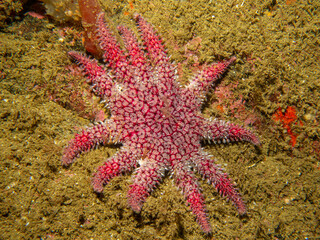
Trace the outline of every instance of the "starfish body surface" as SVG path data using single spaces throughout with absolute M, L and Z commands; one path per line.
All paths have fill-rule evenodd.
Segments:
M 135 170 L 127 197 L 129 206 L 136 212 L 140 211 L 147 198 L 160 182 L 166 172 L 171 173 L 176 185 L 182 192 L 203 231 L 209 234 L 212 230 L 206 212 L 205 201 L 195 175 L 193 171 L 197 171 L 200 175 L 216 188 L 220 194 L 231 200 L 237 208 L 240 214 L 246 213 L 246 208 L 244 202 L 226 174 L 215 164 L 215 160 L 202 149 L 200 141 L 204 139 L 209 139 L 216 143 L 235 141 L 248 141 L 258 146 L 260 140 L 250 131 L 240 126 L 220 120 L 205 119 L 201 114 L 201 106 L 206 95 L 211 87 L 234 61 L 235 57 L 209 66 L 195 75 L 187 86 L 181 87 L 177 80 L 176 68 L 167 55 L 161 40 L 154 30 L 152 26 L 139 15 L 135 15 L 144 45 L 140 45 L 132 31 L 125 27 L 118 27 L 127 51 L 122 50 L 104 20 L 104 15 L 100 14 L 97 21 L 99 42 L 104 54 L 103 58 L 106 63 L 106 68 L 99 65 L 97 61 L 77 52 L 72 51 L 68 53 L 81 67 L 91 85 L 95 94 L 107 101 L 112 116 L 103 123 L 99 123 L 76 134 L 64 151 L 62 159 L 63 165 L 69 165 L 82 153 L 90 150 L 99 145 L 122 143 L 120 150 L 99 167 L 93 177 L 92 184 L 95 192 L 103 192 L 103 186 L 116 176 L 129 173 Z

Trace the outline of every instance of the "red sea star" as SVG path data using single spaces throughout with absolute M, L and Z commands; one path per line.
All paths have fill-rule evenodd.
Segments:
M 235 56 L 229 60 L 212 65 L 198 73 L 186 87 L 181 87 L 177 81 L 176 68 L 167 55 L 161 40 L 150 25 L 139 15 L 135 16 L 145 47 L 141 47 L 133 33 L 125 27 L 119 27 L 127 52 L 122 51 L 115 38 L 104 22 L 104 15 L 100 14 L 97 21 L 99 39 L 101 48 L 104 52 L 104 59 L 110 69 L 109 71 L 99 65 L 96 60 L 92 60 L 77 52 L 69 52 L 70 56 L 74 58 L 82 68 L 92 86 L 93 91 L 107 102 L 111 113 L 111 118 L 104 122 L 82 131 L 74 137 L 64 151 L 62 159 L 63 166 L 71 164 L 80 153 L 88 151 L 99 145 L 103 145 L 111 143 L 122 143 L 120 150 L 99 167 L 92 180 L 93 189 L 97 192 L 102 192 L 104 184 L 108 183 L 113 177 L 130 172 L 136 168 L 128 194 L 128 203 L 135 212 L 139 212 L 146 199 L 164 176 L 165 171 L 171 172 L 176 184 L 183 194 L 202 229 L 207 233 L 211 233 L 211 227 L 207 217 L 203 196 L 197 180 L 192 170 L 196 170 L 204 178 L 216 188 L 220 194 L 231 200 L 241 214 L 246 212 L 245 204 L 227 176 L 215 163 L 214 159 L 203 151 L 200 144 L 201 139 L 209 139 L 216 143 L 241 140 L 250 142 L 256 145 L 260 143 L 258 139 L 252 132 L 234 124 L 218 120 L 207 119 L 200 115 L 201 105 L 211 86 L 235 59 Z

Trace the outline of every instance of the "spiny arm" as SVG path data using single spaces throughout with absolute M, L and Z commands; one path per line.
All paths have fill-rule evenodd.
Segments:
M 134 66 L 136 66 L 140 67 L 146 64 L 146 60 L 144 54 L 144 53 L 140 47 L 136 37 L 131 30 L 124 26 L 119 26 L 118 29 L 120 32 L 126 48 L 128 50 L 128 54 L 130 59 L 130 63 Z
M 208 67 L 202 70 L 191 80 L 189 84 L 186 88 L 186 91 L 189 91 L 197 100 L 197 104 L 201 104 L 204 98 L 212 86 L 221 76 L 236 59 L 235 57 L 231 57 L 230 59 L 225 61 L 219 62 Z
M 113 177 L 130 172 L 137 164 L 137 157 L 133 154 L 131 153 L 130 149 L 125 148 L 118 152 L 113 156 L 106 161 L 103 165 L 98 168 L 96 173 L 94 175 L 92 180 L 92 184 L 95 191 L 99 193 L 103 191 L 103 186 L 109 182 Z
M 135 20 L 137 21 L 141 35 L 142 38 L 145 46 L 150 58 L 154 63 L 156 66 L 160 63 L 167 62 L 169 61 L 169 59 L 160 38 L 156 33 L 151 24 L 148 23 L 141 15 L 137 14 L 135 16 Z
M 205 137 L 214 142 L 221 142 L 225 143 L 235 141 L 246 141 L 251 143 L 255 145 L 260 145 L 260 141 L 259 138 L 250 131 L 240 126 L 233 123 L 226 122 L 222 120 L 208 120 L 206 124 L 207 125 L 204 130 L 204 133 Z
M 93 87 L 93 92 L 100 97 L 104 99 L 110 97 L 112 93 L 112 88 L 114 84 L 114 83 L 110 75 L 108 75 L 104 69 L 100 66 L 98 64 L 96 60 L 95 59 L 91 59 L 83 54 L 73 51 L 68 52 L 68 53 L 77 63 L 80 67 L 83 72 Z
M 62 164 L 66 166 L 71 164 L 77 156 L 78 156 L 82 153 L 90 150 L 98 145 L 104 145 L 108 143 L 112 143 L 112 138 L 110 137 L 114 135 L 112 128 L 111 130 L 110 127 L 111 125 L 109 120 L 109 123 L 101 123 L 94 126 L 90 128 L 83 130 L 80 134 L 76 134 L 74 138 L 70 141 L 68 145 L 64 150 L 62 160 L 61 159 Z
M 174 166 L 174 177 L 179 189 L 181 189 L 193 213 L 196 217 L 197 221 L 205 233 L 211 233 L 212 229 L 207 217 L 204 198 L 199 188 L 197 180 L 192 172 L 183 165 L 178 164 Z
M 214 161 L 211 157 L 204 153 L 197 155 L 193 157 L 192 162 L 194 163 L 195 167 L 200 174 L 213 185 L 222 196 L 225 196 L 232 201 L 237 208 L 240 214 L 244 214 L 246 211 L 246 207 L 241 197 L 237 191 L 233 186 L 230 179 L 228 178 L 227 174 L 222 172 L 218 165 L 214 163 Z
M 143 160 L 144 162 L 136 172 L 133 178 L 133 183 L 130 187 L 128 194 L 128 202 L 132 209 L 136 212 L 140 212 L 142 206 L 146 199 L 155 187 L 158 185 L 164 174 L 164 168 L 157 163 L 149 159 L 147 160 Z
M 152 25 L 147 22 L 141 15 L 135 14 L 135 20 L 137 21 L 139 29 L 141 33 L 141 37 L 143 40 L 146 50 L 149 59 L 153 66 L 155 66 L 154 71 L 154 75 L 159 79 L 162 84 L 165 84 L 164 90 L 171 91 L 171 89 L 175 83 L 176 69 L 174 65 L 170 61 L 170 57 L 168 57 L 165 49 L 162 43 L 161 39 L 157 34 Z
M 105 61 L 115 74 L 117 79 L 121 79 L 121 81 L 131 81 L 132 76 L 131 76 L 129 63 L 123 51 L 118 43 L 116 39 L 113 35 L 109 27 L 105 24 L 104 13 L 101 13 L 97 19 L 98 32 L 100 46 L 104 53 L 103 57 Z

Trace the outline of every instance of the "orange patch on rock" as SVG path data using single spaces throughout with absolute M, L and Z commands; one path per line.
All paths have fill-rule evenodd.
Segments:
M 296 110 L 294 107 L 290 106 L 288 106 L 285 112 L 282 111 L 281 107 L 279 107 L 277 111 L 274 113 L 272 118 L 276 121 L 280 121 L 282 125 L 287 131 L 291 138 L 291 145 L 294 147 L 296 143 L 297 135 L 293 133 L 292 129 L 291 128 L 292 123 L 297 120 Z M 300 122 L 300 125 L 302 125 L 302 122 Z

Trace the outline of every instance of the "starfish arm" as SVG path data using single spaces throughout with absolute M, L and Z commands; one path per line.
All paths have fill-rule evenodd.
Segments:
M 107 98 L 111 96 L 112 92 L 112 88 L 114 84 L 112 79 L 110 75 L 106 74 L 105 70 L 101 67 L 100 67 L 95 59 L 91 59 L 87 57 L 83 54 L 73 51 L 68 52 L 68 54 L 75 60 L 82 70 L 86 75 L 90 83 L 92 83 L 93 88 L 92 89 L 95 94 L 102 98 Z
M 207 126 L 205 132 L 206 137 L 215 142 L 222 142 L 224 143 L 232 141 L 246 141 L 251 143 L 255 145 L 260 145 L 260 143 L 259 138 L 250 131 L 238 125 L 220 120 L 215 120 L 211 121 L 208 121 Z
M 162 44 L 162 40 L 157 34 L 151 24 L 146 21 L 143 17 L 136 13 L 135 18 L 136 22 L 137 20 L 138 25 L 145 48 L 149 57 L 149 59 L 154 67 L 151 79 L 152 79 L 156 82 L 160 83 L 159 89 L 165 92 L 169 92 L 172 91 L 172 87 L 176 84 L 175 80 L 177 79 L 176 74 L 177 71 L 175 66 L 170 62 L 170 57 L 167 56 L 167 52 Z M 151 72 L 151 70 L 148 71 Z
M 115 73 L 116 77 L 122 81 L 130 81 L 132 77 L 130 70 L 131 69 L 129 64 L 124 53 L 121 49 L 119 43 L 118 45 L 116 38 L 112 34 L 110 29 L 106 25 L 104 17 L 104 13 L 100 13 L 97 19 L 98 34 L 100 46 L 104 53 L 103 57 L 105 61 L 108 65 Z
M 128 192 L 128 203 L 131 208 L 136 212 L 140 212 L 142 206 L 146 199 L 155 187 L 158 185 L 164 174 L 164 168 L 159 164 L 153 161 L 147 160 L 142 160 L 143 162 L 139 169 L 137 170 L 135 175 L 133 178 L 133 183 L 130 187 L 130 189 Z
M 174 65 L 170 62 L 170 58 L 168 57 L 164 47 L 161 39 L 156 33 L 152 25 L 147 22 L 143 17 L 136 13 L 135 18 L 136 22 L 137 21 L 140 32 L 150 60 L 154 67 L 154 71 L 153 75 L 154 80 L 158 80 L 162 83 L 161 87 L 165 92 L 171 91 L 172 86 L 175 84 L 176 76 L 176 69 Z
M 141 15 L 137 14 L 136 13 L 135 18 L 138 24 L 140 32 L 141 32 L 141 37 L 143 40 L 145 46 L 150 58 L 150 60 L 154 61 L 155 66 L 156 65 L 160 63 L 167 62 L 169 61 L 169 59 L 163 45 L 162 46 L 162 41 L 153 28 Z
M 240 214 L 244 214 L 246 211 L 246 207 L 239 194 L 232 184 L 226 173 L 223 173 L 221 168 L 214 163 L 214 159 L 212 159 L 203 152 L 202 155 L 196 156 L 192 160 L 198 172 L 199 173 L 213 185 L 222 196 L 227 196 L 227 198 L 231 200 L 237 208 Z
M 123 39 L 125 46 L 128 51 L 130 59 L 130 63 L 134 66 L 140 67 L 146 64 L 146 59 L 144 53 L 140 47 L 136 37 L 132 31 L 131 30 L 124 26 L 118 26 L 118 30 L 119 30 Z
M 201 104 L 203 99 L 210 89 L 213 83 L 216 82 L 227 69 L 236 59 L 237 58 L 233 57 L 228 60 L 217 63 L 210 66 L 202 70 L 191 80 L 189 84 L 186 88 L 189 91 L 196 97 L 199 99 L 199 103 L 197 104 Z
M 80 153 L 86 152 L 98 145 L 103 145 L 112 142 L 111 135 L 112 137 L 112 131 L 109 127 L 113 124 L 104 123 L 100 123 L 90 128 L 83 130 L 80 134 L 76 134 L 74 138 L 70 141 L 68 145 L 64 150 L 62 160 L 61 159 L 62 164 L 66 166 L 72 163 L 76 157 L 78 157 Z
M 120 151 L 106 161 L 103 165 L 98 168 L 96 173 L 94 175 L 92 181 L 92 185 L 94 189 L 94 191 L 99 193 L 103 191 L 103 186 L 109 182 L 113 177 L 130 172 L 137 164 L 137 157 L 127 150 L 127 148 L 123 148 Z
M 174 165 L 174 175 L 178 188 L 181 189 L 193 213 L 196 217 L 197 221 L 205 233 L 209 233 L 212 231 L 211 226 L 208 220 L 203 196 L 200 190 L 197 180 L 191 171 L 183 166 L 178 166 L 182 164 Z
M 69 51 L 68 53 L 70 57 L 72 57 L 77 63 L 81 68 L 81 69 L 87 76 L 90 81 L 93 81 L 95 78 L 100 77 L 106 73 L 103 67 L 99 66 L 96 59 L 91 59 L 84 54 L 74 51 Z

